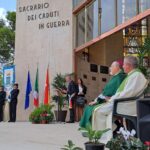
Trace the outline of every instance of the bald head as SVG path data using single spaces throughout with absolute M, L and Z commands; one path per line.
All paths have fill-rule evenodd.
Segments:
M 114 75 L 120 72 L 121 68 L 119 63 L 116 61 L 114 61 L 111 65 L 110 70 L 110 74 L 113 75 Z
M 116 61 L 115 61 L 111 64 L 113 65 L 120 68 L 120 64 Z

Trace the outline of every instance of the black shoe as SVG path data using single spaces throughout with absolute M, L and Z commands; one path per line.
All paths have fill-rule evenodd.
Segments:
M 117 127 L 116 128 L 113 132 L 113 137 L 116 137 L 117 133 L 120 129 L 122 127 L 124 127 L 122 123 L 121 125 L 121 122 L 118 120 L 117 120 L 113 123 L 115 123 Z
M 11 120 L 10 120 L 7 122 L 16 122 Z
M 74 123 L 74 121 L 73 121 L 69 120 L 71 121 L 66 121 L 66 123 Z

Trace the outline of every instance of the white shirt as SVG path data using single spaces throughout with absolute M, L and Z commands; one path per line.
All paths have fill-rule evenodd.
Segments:
M 83 94 L 83 90 L 82 86 L 78 85 L 79 91 L 78 95 L 79 94 Z

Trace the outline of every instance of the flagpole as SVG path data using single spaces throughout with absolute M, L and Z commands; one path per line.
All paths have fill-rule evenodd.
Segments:
M 29 67 L 29 63 L 28 66 L 28 72 L 30 68 Z
M 49 80 L 49 90 L 48 88 L 49 91 L 49 105 L 51 101 L 51 97 L 50 96 L 51 96 L 50 91 L 50 77 Z M 48 75 L 50 75 L 49 70 L 49 61 L 48 64 Z
M 49 61 L 48 63 L 47 69 L 48 75 L 48 104 L 50 104 L 50 86 L 49 81 L 50 83 L 49 76 Z
M 39 61 L 37 61 L 37 67 L 39 67 Z
M 38 81 L 39 83 L 38 79 L 39 81 L 38 68 L 38 64 L 37 62 L 37 67 L 35 77 L 34 89 L 33 98 L 34 96 L 33 104 L 34 102 L 34 107 L 39 107 L 39 85 Z

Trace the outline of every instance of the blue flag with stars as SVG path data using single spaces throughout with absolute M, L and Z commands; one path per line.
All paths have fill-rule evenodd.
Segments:
M 27 109 L 29 106 L 30 101 L 29 103 L 30 100 L 30 97 L 29 97 L 32 90 L 31 82 L 30 78 L 30 74 L 28 70 L 28 74 L 27 81 L 26 90 L 25 103 L 25 107 L 23 108 Z

